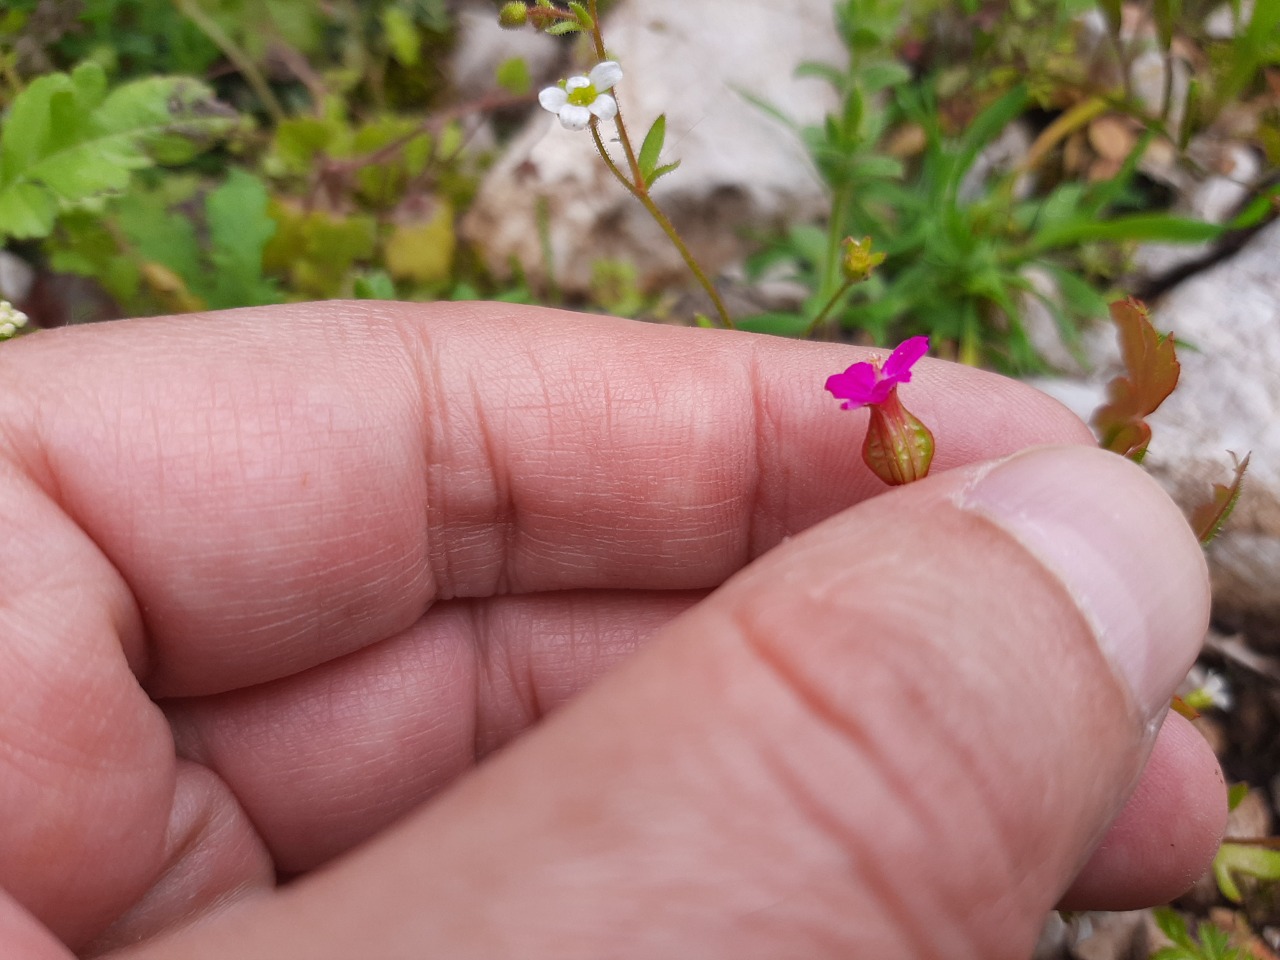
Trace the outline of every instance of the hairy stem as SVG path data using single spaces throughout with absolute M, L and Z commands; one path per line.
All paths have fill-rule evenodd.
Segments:
M 616 89 L 612 92 L 619 109 L 614 119 L 631 177 L 627 177 L 609 155 L 599 134 L 597 121 L 592 121 L 591 132 L 596 149 L 613 175 L 648 212 L 673 244 L 700 285 L 710 298 L 722 327 L 734 329 L 735 325 L 720 295 L 687 246 L 670 220 L 650 196 L 622 116 Z M 592 22 L 592 36 L 598 61 L 604 61 L 607 55 L 599 20 L 598 0 L 590 0 L 588 9 Z
M 669 219 L 643 188 L 629 180 L 609 155 L 599 134 L 598 125 L 594 122 L 591 127 L 592 138 L 598 152 L 613 175 L 648 212 L 673 244 L 696 279 L 711 300 L 721 325 L 734 330 L 735 326 L 721 297 Z

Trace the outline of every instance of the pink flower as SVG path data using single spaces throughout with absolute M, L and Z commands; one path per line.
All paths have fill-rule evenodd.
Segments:
M 928 351 L 929 341 L 926 336 L 916 336 L 905 341 L 893 351 L 882 367 L 872 362 L 861 362 L 850 366 L 844 372 L 830 376 L 824 387 L 837 399 L 844 401 L 841 405 L 841 409 L 855 409 L 864 406 L 875 406 L 885 403 L 898 384 L 909 382 L 911 378 L 911 367 Z
M 857 363 L 828 378 L 825 387 L 836 399 L 842 400 L 841 409 L 857 409 L 869 405 L 870 415 L 862 450 L 863 461 L 886 484 L 900 485 L 924 478 L 929 472 L 934 452 L 934 439 L 928 427 L 903 407 L 897 395 L 897 385 L 911 381 L 911 367 L 928 351 L 928 337 L 918 336 L 907 340 L 897 347 L 882 365 L 877 361 Z

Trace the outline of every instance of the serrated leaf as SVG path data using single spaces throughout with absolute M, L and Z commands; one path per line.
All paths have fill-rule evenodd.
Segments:
M 1207 546 L 1218 535 L 1234 509 L 1242 492 L 1244 479 L 1248 466 L 1251 454 L 1247 452 L 1243 459 L 1236 462 L 1234 475 L 1231 484 L 1213 484 L 1211 498 L 1194 509 L 1189 519 L 1190 524 L 1202 546 Z
M 37 79 L 15 98 L 0 130 L 0 234 L 22 238 L 48 235 L 59 212 L 123 190 L 134 171 L 154 164 L 185 161 L 233 127 L 235 115 L 217 103 L 208 87 L 186 77 L 152 77 L 134 81 L 107 92 L 105 74 L 95 64 L 84 64 L 70 74 L 51 74 Z
M 652 183 L 659 156 L 664 145 L 666 130 L 666 119 L 665 114 L 660 114 L 651 126 L 644 138 L 638 156 L 638 163 L 641 181 L 647 185 Z
M 1176 386 L 1180 372 L 1173 335 L 1162 336 L 1155 330 L 1146 307 L 1134 297 L 1111 304 L 1110 311 L 1117 328 L 1125 374 L 1115 377 L 1108 386 L 1108 401 L 1094 413 L 1093 422 L 1100 434 L 1102 447 L 1139 461 L 1143 458 L 1151 437 L 1151 429 L 1144 419 L 1155 411 Z

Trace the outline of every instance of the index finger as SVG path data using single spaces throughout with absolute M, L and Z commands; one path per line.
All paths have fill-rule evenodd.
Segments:
M 89 536 L 127 583 L 140 609 L 150 657 L 146 682 L 153 693 L 190 695 L 229 689 L 295 672 L 403 630 L 437 598 L 580 588 L 690 589 L 711 587 L 792 533 L 883 489 L 858 458 L 865 414 L 840 413 L 821 387 L 826 377 L 864 355 L 852 347 L 642 324 L 525 306 L 359 302 L 312 304 L 120 323 L 40 335 L 6 348 L 0 380 L 9 393 L 6 450 Z M 975 370 L 925 361 L 903 397 L 936 434 L 938 471 L 1043 442 L 1088 442 L 1087 429 L 1056 403 L 1021 385 Z

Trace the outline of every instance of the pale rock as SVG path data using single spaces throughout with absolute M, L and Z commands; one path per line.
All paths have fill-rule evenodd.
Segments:
M 1206 18 L 1204 22 L 1205 34 L 1211 38 L 1221 40 L 1229 40 L 1239 35 L 1252 19 L 1254 7 L 1254 0 L 1241 0 L 1238 19 L 1230 3 L 1225 3 L 1214 9 Z
M 667 135 L 661 163 L 679 159 L 681 167 L 654 186 L 653 194 L 707 270 L 713 274 L 749 250 L 749 233 L 818 217 L 826 210 L 826 194 L 796 133 L 750 99 L 768 102 L 797 124 L 816 124 L 837 101 L 828 84 L 794 75 L 802 61 L 842 64 L 847 56 L 835 30 L 830 0 L 795 0 L 781 16 L 777 3 L 748 0 L 728 4 L 715 0 L 639 0 L 619 4 L 604 22 L 606 40 L 625 73 L 615 92 L 636 149 L 656 116 L 666 112 Z M 593 260 L 616 258 L 634 262 L 642 286 L 691 285 L 686 266 L 645 210 L 616 182 L 595 152 L 589 133 L 563 130 L 553 115 L 538 110 L 486 177 L 461 229 L 497 274 L 507 275 L 513 260 L 537 282 L 547 273 L 538 224 L 543 214 L 555 280 L 562 290 L 581 293 L 590 287 Z M 615 158 L 622 160 L 612 124 L 601 124 L 600 131 Z M 582 63 L 564 73 L 583 72 Z
M 1144 960 L 1149 954 L 1147 947 L 1146 918 L 1147 911 L 1138 910 L 1122 912 L 1094 912 L 1087 915 L 1089 921 L 1087 933 L 1077 937 L 1069 952 L 1069 956 L 1075 960 Z
M 1216 224 L 1225 223 L 1240 210 L 1266 171 L 1262 161 L 1254 150 L 1244 144 L 1212 141 L 1208 138 L 1199 138 L 1190 145 L 1189 153 L 1203 169 L 1215 171 L 1200 178 L 1184 178 L 1174 210 L 1178 214 Z M 1141 277 L 1160 277 L 1206 255 L 1215 245 L 1210 241 L 1191 244 L 1148 243 L 1139 248 L 1134 258 L 1134 270 Z
M 461 8 L 456 14 L 457 42 L 452 55 L 449 70 L 451 82 L 468 98 L 500 89 L 496 77 L 497 68 L 505 61 L 516 58 L 523 59 L 535 84 L 542 84 L 555 79 L 554 75 L 561 57 L 563 44 L 553 37 L 532 29 L 505 29 L 500 26 L 493 4 L 472 2 Z
M 1280 475 L 1280 221 L 1262 230 L 1235 256 L 1184 281 L 1154 306 L 1153 321 L 1158 329 L 1174 333 L 1180 343 L 1181 379 L 1175 392 L 1150 419 L 1154 436 L 1144 464 L 1187 510 L 1207 500 L 1212 483 L 1230 481 L 1233 457 L 1253 452 L 1243 495 L 1229 524 L 1208 550 L 1217 617 L 1233 625 L 1246 627 L 1251 644 L 1272 650 L 1280 648 Z M 1103 360 L 1091 380 L 1041 380 L 1034 383 L 1086 418 L 1105 394 L 1105 384 L 1117 371 Z
M 30 295 L 36 279 L 36 271 L 26 261 L 7 251 L 0 250 L 0 298 L 15 304 L 24 302 Z

